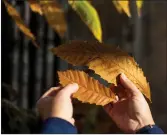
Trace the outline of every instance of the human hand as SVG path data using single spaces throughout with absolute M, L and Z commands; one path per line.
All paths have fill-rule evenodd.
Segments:
M 109 104 L 104 107 L 106 111 L 113 120 L 117 125 L 117 126 L 125 132 L 130 133 L 134 133 L 138 130 L 148 125 L 153 125 L 154 123 L 151 112 L 149 106 L 144 97 L 142 94 L 132 82 L 123 74 L 121 74 L 120 79 L 121 87 L 122 85 L 121 91 L 126 93 L 126 96 L 122 97 L 120 97 L 121 93 L 118 94 L 118 98 L 119 98 L 115 103 L 111 104 Z
M 71 99 L 71 95 L 77 91 L 79 87 L 78 86 L 75 82 L 74 84 L 70 84 L 63 88 L 58 87 L 54 87 L 50 89 L 38 100 L 37 105 L 37 106 L 39 113 L 43 120 L 44 120 L 50 117 L 56 117 L 61 118 L 69 122 L 74 125 L 73 112 L 73 108 Z

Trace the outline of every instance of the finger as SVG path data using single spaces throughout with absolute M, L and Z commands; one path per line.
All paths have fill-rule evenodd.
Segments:
M 61 89 L 60 85 L 59 87 L 53 87 L 51 88 L 47 91 L 38 99 L 37 104 L 37 105 L 42 101 L 43 101 L 44 98 L 44 101 L 49 99 L 49 97 L 51 97 L 57 93 L 54 93 Z
M 69 84 L 62 89 L 62 92 L 66 94 L 64 95 L 70 96 L 74 93 L 79 89 L 79 87 L 77 83 L 72 83 L 74 84 Z
M 104 110 L 108 113 L 112 110 L 113 106 L 113 105 L 114 104 L 110 103 L 104 106 Z
M 61 89 L 60 85 L 59 87 L 53 87 L 51 88 L 43 94 L 40 98 L 39 100 L 38 98 L 37 105 L 38 105 L 40 101 L 41 103 L 41 100 L 45 98 L 45 100 L 47 100 L 49 99 L 45 97 L 51 97 L 56 94 L 54 93 Z
M 71 118 L 70 121 L 71 124 L 74 125 L 75 125 L 75 119 L 73 118 Z
M 44 109 L 46 104 L 50 104 L 51 100 L 52 102 L 52 97 L 48 96 L 47 97 L 41 98 L 37 101 L 36 106 L 38 109 L 43 110 Z
M 129 93 L 133 96 L 137 94 L 141 93 L 138 89 L 133 83 L 134 82 L 132 82 L 125 76 L 126 75 L 122 73 L 120 76 L 120 80 L 121 84 L 128 92 Z
M 43 94 L 41 98 L 43 98 L 47 96 L 54 96 L 57 92 L 58 91 L 63 87 L 58 86 L 60 87 L 53 87 L 51 88 Z
M 117 103 L 119 100 L 119 98 L 116 94 L 115 98 L 116 98 L 115 102 L 114 100 L 113 103 Z
M 119 84 L 119 85 L 115 87 L 115 92 L 118 97 L 119 100 L 126 99 L 128 97 L 127 92 L 126 92 L 124 87 L 123 86 Z

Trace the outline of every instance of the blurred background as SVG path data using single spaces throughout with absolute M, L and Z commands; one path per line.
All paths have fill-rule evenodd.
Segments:
M 1 3 L 1 32 L 2 40 L 1 44 L 2 54 L 1 64 L 2 82 L 1 91 L 2 95 L 1 99 L 2 117 L 2 128 L 1 126 L 2 133 L 38 133 L 40 127 L 40 123 L 35 112 L 35 106 L 36 102 L 45 91 L 51 87 L 58 85 L 59 82 L 57 74 L 57 70 L 65 70 L 74 67 L 52 54 L 49 50 L 49 48 L 55 47 L 70 40 L 75 40 L 98 41 L 81 18 L 68 4 L 66 0 L 59 1 L 63 8 L 67 25 L 67 29 L 63 37 L 50 26 L 44 17 L 36 13 L 31 11 L 28 1 L 24 0 L 13 0 L 9 1 L 20 14 L 25 24 L 29 27 L 36 38 L 40 48 L 36 48 L 30 40 L 20 31 L 15 22 L 9 15 L 2 0 Z M 150 104 L 155 123 L 163 129 L 167 134 L 167 109 L 166 105 L 167 101 L 166 61 L 167 30 L 166 26 L 167 22 L 167 2 L 165 1 L 144 0 L 142 5 L 140 17 L 139 18 L 136 11 L 137 7 L 133 3 L 129 4 L 131 12 L 131 18 L 124 12 L 120 13 L 114 4 L 112 0 L 91 0 L 90 4 L 96 9 L 101 23 L 102 35 L 102 42 L 113 45 L 118 46 L 135 58 L 139 65 L 143 70 L 151 87 L 152 103 Z M 122 133 L 107 115 L 104 111 L 102 107 L 86 104 L 82 104 L 78 101 L 74 101 L 74 115 L 79 133 Z

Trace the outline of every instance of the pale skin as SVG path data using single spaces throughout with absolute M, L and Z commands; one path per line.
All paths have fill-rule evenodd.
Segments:
M 143 127 L 147 126 L 148 125 L 154 125 L 154 121 L 148 104 L 142 94 L 132 82 L 123 74 L 121 74 L 120 77 L 120 81 L 122 88 L 122 89 L 126 94 L 126 96 L 122 97 L 120 97 L 118 93 L 117 101 L 111 104 L 106 105 L 104 108 L 109 115 L 119 128 L 126 133 L 134 133 Z M 71 97 L 73 93 L 77 91 L 79 87 L 75 82 L 74 84 L 70 84 L 63 88 L 59 87 L 54 87 L 49 90 L 41 97 L 37 103 L 37 106 L 39 113 L 43 119 L 44 120 L 50 117 L 56 117 L 61 118 L 69 122 L 74 125 L 75 121 L 73 117 L 73 109 Z

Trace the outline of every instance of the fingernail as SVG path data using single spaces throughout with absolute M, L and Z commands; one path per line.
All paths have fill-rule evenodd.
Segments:
M 72 84 L 74 88 L 74 89 L 78 89 L 79 87 L 77 83 L 72 83 Z
M 121 73 L 121 76 L 123 80 L 126 80 L 127 78 L 125 74 L 123 73 Z

